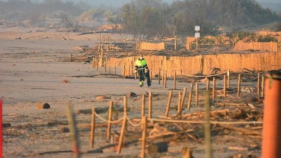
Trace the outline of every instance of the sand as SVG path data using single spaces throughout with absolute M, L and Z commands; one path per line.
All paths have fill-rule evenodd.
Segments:
M 156 95 L 153 101 L 153 117 L 164 116 L 168 93 L 172 89 L 173 81 L 168 81 L 167 89 L 164 88 L 154 80 L 151 87 L 139 87 L 136 79 L 127 79 L 114 75 L 101 75 L 108 73 L 101 69 L 97 70 L 92 68 L 91 64 L 83 62 L 62 62 L 62 59 L 68 58 L 71 54 L 75 56 L 82 55 L 79 51 L 72 49 L 76 46 L 87 45 L 90 47 L 96 46 L 99 34 L 91 34 L 80 36 L 76 33 L 48 31 L 40 32 L 41 28 L 30 28 L 26 29 L 20 28 L 0 28 L 0 95 L 3 101 L 3 122 L 11 123 L 11 127 L 3 128 L 3 157 L 7 157 L 11 158 L 16 157 L 72 157 L 71 150 L 72 146 L 69 132 L 61 132 L 64 123 L 51 126 L 46 124 L 53 122 L 67 122 L 66 109 L 69 102 L 72 105 L 75 113 L 79 110 L 84 109 L 90 109 L 96 107 L 107 107 L 110 100 L 119 106 L 123 104 L 123 97 L 132 92 L 137 93 L 137 97 L 128 98 L 128 105 L 130 108 L 129 116 L 140 118 L 141 100 L 141 95 L 150 92 Z M 250 153 L 260 155 L 260 149 L 246 151 L 228 150 L 228 146 L 236 146 L 241 147 L 245 146 L 245 142 L 260 145 L 261 139 L 247 139 L 242 135 L 234 136 L 216 135 L 213 139 L 214 157 L 229 157 L 239 153 L 245 156 Z M 204 150 L 204 137 L 198 137 L 197 140 L 187 140 L 177 143 L 166 152 L 151 157 L 181 157 L 181 148 L 184 146 L 194 147 L 194 157 L 205 157 Z M 81 142 L 81 150 L 84 152 L 94 150 L 90 148 L 90 132 L 89 128 L 79 129 L 79 138 Z M 123 148 L 120 157 L 139 157 L 141 149 L 137 143 Z M 109 143 L 105 140 L 106 128 L 96 128 L 95 150 Z M 81 157 L 118 157 L 114 148 L 110 147 L 102 153 L 85 153 Z M 181 82 L 177 84 L 177 90 L 174 90 L 174 95 L 171 106 L 177 107 L 177 94 L 185 87 L 190 88 L 190 84 Z M 79 124 L 90 124 L 91 116 L 86 114 L 77 114 L 76 117 Z M 51 109 L 36 109 L 36 103 L 48 103 Z M 105 100 L 97 101 L 96 97 L 101 95 L 106 96 Z M 120 132 L 120 125 L 113 127 L 115 131 Z M 200 110 L 200 108 L 192 108 L 192 111 Z M 121 74 L 120 69 L 118 69 L 116 74 Z M 140 129 L 131 127 L 132 131 Z M 63 83 L 64 79 L 70 83 Z M 122 113 L 120 113 L 118 118 L 122 117 Z M 190 113 L 188 110 L 183 113 Z M 105 113 L 102 117 L 106 118 Z M 175 110 L 170 113 L 176 113 Z

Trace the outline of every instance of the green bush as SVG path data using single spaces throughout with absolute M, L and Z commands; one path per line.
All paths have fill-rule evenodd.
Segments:
M 258 38 L 258 42 L 278 42 L 278 40 L 274 37 L 270 35 L 265 35 L 267 36 L 259 36 Z

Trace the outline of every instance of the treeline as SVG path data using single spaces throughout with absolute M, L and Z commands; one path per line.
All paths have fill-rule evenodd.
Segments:
M 200 25 L 201 29 L 200 33 L 204 35 L 212 35 L 218 33 L 218 27 L 229 27 L 233 29 L 241 27 L 249 27 L 257 25 L 266 24 L 273 22 L 280 21 L 281 17 L 271 10 L 262 8 L 255 0 L 181 0 L 175 1 L 171 4 L 164 3 L 160 0 L 132 0 L 131 2 L 123 6 L 121 14 L 120 14 L 108 20 L 113 23 L 121 23 L 124 27 L 125 31 L 140 37 L 149 38 L 151 37 L 170 36 L 175 34 L 180 35 L 194 35 L 194 25 Z
M 47 18 L 61 18 L 74 23 L 79 23 L 85 21 L 97 20 L 96 21 L 107 19 L 108 22 L 115 26 L 123 25 L 123 32 L 132 34 L 138 38 L 169 37 L 176 35 L 187 36 L 194 36 L 194 25 L 200 25 L 201 29 L 200 31 L 201 35 L 214 35 L 219 33 L 219 28 L 224 27 L 230 28 L 234 31 L 239 31 L 238 28 L 251 28 L 255 26 L 275 22 L 279 22 L 277 26 L 280 32 L 281 20 L 281 15 L 278 15 L 270 10 L 262 8 L 255 0 L 177 0 L 172 3 L 166 3 L 160 0 L 133 0 L 120 8 L 112 8 L 94 7 L 88 4 L 84 1 L 79 1 L 75 3 L 70 0 L 69 1 L 55 0 L 44 0 L 40 2 L 34 2 L 30 0 L 8 0 L 4 1 L 0 1 L 0 20 L 8 20 L 20 21 L 29 20 L 31 25 L 37 25 L 45 22 Z

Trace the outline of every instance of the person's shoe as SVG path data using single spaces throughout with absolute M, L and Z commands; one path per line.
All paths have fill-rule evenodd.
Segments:
M 139 82 L 140 87 L 144 86 L 143 85 L 143 81 Z
M 148 87 L 152 86 L 150 85 L 152 84 L 148 84 Z

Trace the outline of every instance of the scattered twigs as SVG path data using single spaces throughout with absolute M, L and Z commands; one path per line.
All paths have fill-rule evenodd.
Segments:
M 261 136 L 261 132 L 248 129 L 235 127 L 231 126 L 228 126 L 220 124 L 218 125 L 226 129 L 228 129 L 232 131 L 236 131 L 246 135 L 254 135 Z

